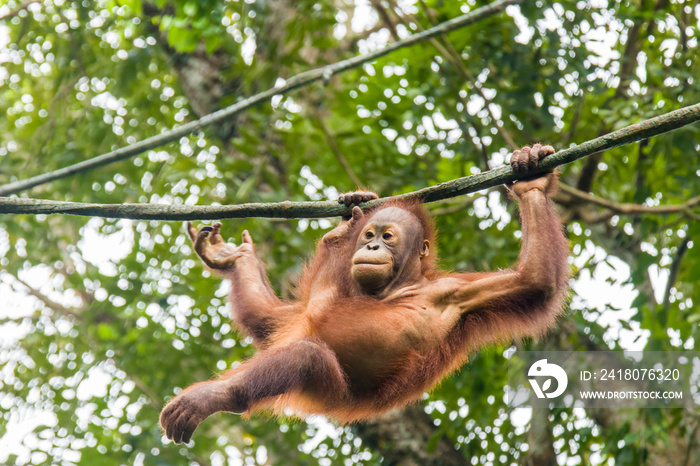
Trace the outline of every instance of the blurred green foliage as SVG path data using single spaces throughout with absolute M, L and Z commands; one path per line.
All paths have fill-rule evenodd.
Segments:
M 228 124 L 207 130 L 132 159 L 36 188 L 27 195 L 49 199 L 104 203 L 229 203 L 324 199 L 354 188 L 352 177 L 338 160 L 343 157 L 363 184 L 386 195 L 414 190 L 500 165 L 514 144 L 545 142 L 560 148 L 700 100 L 698 57 L 700 8 L 691 1 L 531 1 L 433 42 L 404 48 L 381 59 L 251 110 Z M 38 418 L 1 462 L 47 464 L 254 464 L 378 464 L 383 451 L 366 447 L 349 426 L 323 430 L 324 421 L 216 416 L 199 427 L 192 448 L 165 443 L 157 423 L 160 407 L 178 389 L 207 378 L 254 353 L 251 347 L 228 322 L 225 287 L 202 271 L 187 243 L 182 224 L 18 215 L 0 217 L 0 278 L 2 349 L 0 356 L 0 436 L 7 440 Z M 369 3 L 342 1 L 99 0 L 95 1 L 43 0 L 0 22 L 0 184 L 43 173 L 146 138 L 275 85 L 276 80 L 374 48 L 390 38 L 390 30 Z M 560 203 L 574 255 L 574 285 L 592 275 L 634 290 L 636 298 L 621 309 L 576 293 L 560 328 L 547 339 L 519 344 L 519 348 L 564 349 L 617 349 L 635 344 L 654 350 L 692 349 L 698 336 L 700 259 L 698 214 L 624 216 L 563 196 Z M 485 350 L 431 393 L 426 405 L 440 436 L 447 436 L 469 460 L 484 464 L 522 463 L 530 450 L 528 416 L 514 416 L 503 401 L 508 369 L 502 347 Z M 662 457 L 680 465 L 687 452 L 672 447 L 697 434 L 698 412 L 648 410 L 621 414 L 606 423 L 587 412 L 555 409 L 549 416 L 552 447 L 560 462 L 638 464 Z M 699 194 L 700 126 L 693 125 L 655 139 L 605 152 L 593 168 L 592 192 L 615 202 L 677 204 Z M 514 206 L 496 190 L 468 205 L 458 198 L 434 207 L 452 211 L 438 216 L 441 266 L 456 270 L 491 270 L 512 265 L 519 252 L 519 227 Z M 287 298 L 304 259 L 331 224 L 325 220 L 252 220 L 224 221 L 224 233 L 237 242 L 243 229 L 251 230 L 276 291 Z M 399 2 L 378 3 L 392 19 L 391 28 L 402 37 L 487 3 L 483 0 Z M 583 160 L 562 169 L 562 180 L 576 187 L 587 163 Z M 674 270 L 675 280 L 664 301 L 665 278 Z M 13 0 L 0 8 L 0 17 L 21 4 Z

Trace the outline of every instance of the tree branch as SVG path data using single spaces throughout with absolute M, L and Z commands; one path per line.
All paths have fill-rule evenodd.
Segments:
M 698 429 L 700 426 L 700 419 L 696 419 L 696 421 L 690 433 L 686 450 L 685 458 L 683 462 L 683 465 L 687 466 L 691 464 L 692 452 L 694 448 L 694 441 L 696 440 Z
M 614 93 L 608 100 L 608 104 L 612 101 L 624 96 L 629 87 L 637 62 L 637 57 L 639 49 L 638 38 L 640 29 L 642 25 L 642 21 L 638 18 L 628 30 L 627 40 L 625 49 L 620 59 L 620 72 L 618 73 L 619 81 Z M 590 191 L 595 177 L 598 171 L 598 166 L 602 159 L 602 152 L 588 159 L 582 168 L 577 184 L 577 188 L 583 191 Z M 644 10 L 647 2 L 641 1 L 640 10 Z
M 6 21 L 13 18 L 19 14 L 20 12 L 24 10 L 31 5 L 35 3 L 39 3 L 40 0 L 27 0 L 14 9 L 10 11 L 4 15 L 0 16 L 0 21 Z
M 619 203 L 594 195 L 582 191 L 560 182 L 560 189 L 564 192 L 584 201 L 602 206 L 615 212 L 623 214 L 685 214 L 691 208 L 700 204 L 700 196 L 695 197 L 690 199 L 684 203 L 675 205 L 668 205 L 650 206 L 628 203 Z
M 323 117 L 316 111 L 316 120 L 327 144 L 352 183 L 353 183 L 358 187 L 363 186 L 363 184 L 341 151 L 336 142 L 334 137 L 325 123 Z
M 530 424 L 530 428 L 528 432 L 528 441 L 529 447 L 522 464 L 525 466 L 557 466 L 557 456 L 553 446 L 554 440 L 552 432 L 552 423 L 549 419 L 552 410 L 546 408 L 532 409 Z
M 662 308 L 667 312 L 670 307 L 670 302 L 671 292 L 676 283 L 677 280 L 681 262 L 684 256 L 687 251 L 690 240 L 690 236 L 686 236 L 678 248 L 676 256 L 671 265 L 668 279 L 662 301 Z
M 484 106 L 493 122 L 494 126 L 498 132 L 511 149 L 515 150 L 520 148 L 506 129 L 503 120 L 499 120 L 491 107 L 492 101 L 487 97 L 482 88 L 482 85 L 470 71 L 466 67 L 463 60 L 452 43 L 446 35 L 442 34 L 440 36 L 444 45 L 441 45 L 437 39 L 431 39 L 431 42 L 436 48 L 458 71 L 466 80 L 470 82 L 477 93 L 484 101 Z M 421 0 L 422 7 L 430 23 L 434 25 L 438 23 L 428 6 Z M 418 20 L 413 15 L 407 14 L 405 15 L 410 18 L 422 29 Z M 396 8 L 402 9 L 394 2 Z M 465 112 L 468 106 L 464 105 Z
M 317 218 L 350 215 L 351 209 L 334 201 L 306 202 L 253 203 L 222 206 L 137 204 L 94 204 L 18 198 L 0 198 L 0 214 L 62 214 L 150 220 L 169 220 L 173 221 L 190 220 L 241 218 Z M 624 128 L 573 147 L 562 150 L 543 160 L 536 173 L 543 173 L 556 167 L 596 153 L 674 130 L 700 120 L 700 104 L 695 104 Z M 391 199 L 419 200 L 423 202 L 432 202 L 462 195 L 517 180 L 518 178 L 509 165 L 476 175 L 460 178 L 405 194 L 383 198 L 364 203 L 361 207 L 372 207 L 380 205 Z M 650 206 L 643 209 L 657 213 L 670 207 Z M 597 201 L 601 199 L 583 192 L 581 195 Z M 698 204 L 695 198 L 687 202 Z M 685 205 L 686 212 L 689 206 Z
M 68 317 L 68 316 L 80 318 L 79 312 L 78 312 L 52 300 L 38 290 L 34 288 L 14 274 L 6 272 L 15 281 L 25 288 L 27 294 L 32 296 L 39 300 L 48 308 L 61 315 Z
M 498 190 L 487 190 L 482 193 L 469 197 L 464 197 L 458 202 L 448 204 L 441 208 L 439 202 L 434 204 L 430 210 L 430 214 L 435 217 L 444 215 L 448 215 L 463 211 L 474 205 L 475 201 L 483 197 L 488 197 L 490 192 L 495 192 Z
M 198 131 L 205 127 L 222 121 L 269 100 L 276 95 L 282 95 L 317 81 L 328 80 L 332 75 L 355 68 L 384 56 L 396 50 L 413 45 L 431 38 L 469 25 L 500 12 L 510 5 L 519 3 L 523 0 L 497 0 L 492 3 L 400 41 L 395 42 L 377 51 L 345 60 L 299 74 L 287 80 L 281 85 L 275 87 L 164 133 L 75 164 L 52 172 L 0 186 L 0 196 L 7 196 L 46 183 L 132 157 L 165 144 L 178 140 L 182 137 Z
M 160 402 L 163 399 L 157 395 L 141 378 L 132 373 L 128 372 L 122 368 L 126 374 L 127 372 L 127 378 L 133 382 L 141 391 L 148 399 L 150 405 L 156 410 L 160 411 L 163 407 Z M 115 360 L 115 365 L 119 366 L 119 365 Z
M 391 19 L 386 10 L 381 4 L 381 0 L 371 0 L 370 2 L 372 6 L 377 12 L 383 22 L 389 30 L 392 36 L 396 40 L 401 40 L 396 29 L 396 25 L 394 23 Z
M 463 465 L 468 463 L 464 455 L 457 450 L 450 439 L 435 429 L 431 417 L 425 413 L 422 404 L 413 404 L 402 410 L 396 410 L 374 421 L 355 424 L 352 429 L 362 440 L 365 445 L 372 449 L 378 449 L 382 456 L 382 464 L 402 466 L 438 466 Z M 439 439 L 433 439 L 434 435 L 440 435 Z

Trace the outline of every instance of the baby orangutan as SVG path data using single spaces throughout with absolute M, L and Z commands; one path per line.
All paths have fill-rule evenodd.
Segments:
M 263 263 L 257 258 L 252 238 L 246 230 L 238 247 L 223 243 L 219 224 L 197 231 L 190 223 L 187 227 L 197 254 L 208 268 L 231 281 L 230 301 L 234 320 L 260 350 L 255 356 L 216 379 L 191 385 L 167 404 L 159 419 L 167 437 L 176 443 L 188 443 L 198 424 L 216 412 L 249 413 L 256 410 L 270 410 L 280 413 L 287 407 L 299 415 L 318 413 L 343 423 L 369 418 L 416 400 L 466 361 L 468 354 L 489 343 L 508 341 L 515 337 L 541 335 L 556 322 L 567 293 L 568 269 L 568 245 L 559 219 L 548 196 L 556 184 L 555 174 L 550 173 L 512 184 L 512 194 L 519 201 L 522 223 L 522 247 L 518 264 L 512 269 L 489 273 L 450 273 L 437 270 L 430 248 L 434 240 L 433 222 L 421 204 L 395 201 L 365 212 L 355 205 L 351 216 L 321 239 L 315 255 L 303 272 L 294 302 L 284 302 L 276 296 L 267 279 Z M 514 152 L 510 162 L 515 171 L 525 177 L 546 156 L 555 152 L 551 146 L 533 145 Z M 373 193 L 358 192 L 341 196 L 339 200 L 349 206 L 378 197 Z

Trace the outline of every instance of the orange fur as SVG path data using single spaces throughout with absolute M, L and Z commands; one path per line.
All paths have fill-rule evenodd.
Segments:
M 463 365 L 470 353 L 487 344 L 507 341 L 515 337 L 538 336 L 552 326 L 566 296 L 566 260 L 568 250 L 556 215 L 550 210 L 545 220 L 557 226 L 546 233 L 553 248 L 553 258 L 559 270 L 556 296 L 544 299 L 527 291 L 484 307 L 482 311 L 467 314 L 443 342 L 408 351 L 395 361 L 387 361 L 381 373 L 362 374 L 363 384 L 358 384 L 354 376 L 349 379 L 350 396 L 344 395 L 337 400 L 334 393 L 326 393 L 321 398 L 301 389 L 271 399 L 258 401 L 250 410 L 269 410 L 282 415 L 286 409 L 301 415 L 321 413 L 339 422 L 351 422 L 374 417 L 378 414 L 419 399 L 443 378 Z M 422 272 L 431 281 L 447 275 L 434 267 L 436 259 L 434 224 L 423 204 L 395 201 L 367 213 L 363 222 L 356 224 L 348 239 L 331 251 L 320 242 L 316 254 L 305 267 L 297 285 L 297 314 L 302 316 L 312 297 L 309 292 L 314 281 L 321 274 L 327 274 L 325 278 L 339 285 L 338 294 L 328 306 L 332 310 L 322 319 L 313 321 L 303 333 L 309 336 L 321 337 L 330 347 L 334 348 L 342 366 L 347 364 L 344 358 L 352 358 L 352 349 L 347 347 L 345 340 L 355 335 L 350 346 L 362 345 L 368 328 L 377 328 L 388 334 L 394 328 L 412 320 L 413 309 L 401 309 L 402 299 L 386 303 L 370 297 L 358 295 L 349 274 L 349 265 L 358 233 L 375 212 L 393 206 L 409 211 L 418 218 L 423 228 L 423 235 L 432 245 L 429 260 L 424 262 Z M 495 274 L 451 274 L 470 283 Z M 299 321 L 290 322 L 291 329 L 298 329 Z M 283 326 L 279 332 L 285 334 L 290 331 Z
M 223 275 L 232 281 L 231 302 L 234 319 L 242 330 L 251 336 L 261 351 L 245 363 L 215 380 L 189 387 L 163 410 L 161 421 L 169 438 L 187 442 L 198 423 L 215 411 L 268 411 L 282 415 L 289 408 L 297 415 L 322 414 L 342 423 L 367 419 L 416 400 L 464 363 L 470 353 L 488 344 L 507 341 L 515 337 L 539 336 L 554 324 L 566 298 L 568 277 L 568 245 L 553 205 L 545 193 L 556 180 L 550 175 L 547 180 L 526 182 L 546 189 L 520 190 L 523 243 L 520 262 L 514 269 L 493 273 L 447 273 L 436 268 L 435 229 L 431 218 L 421 203 L 394 201 L 343 223 L 318 243 L 316 254 L 303 269 L 293 303 L 283 303 L 272 293 L 261 263 L 250 246 Z M 410 283 L 399 283 L 384 297 L 375 297 L 364 292 L 353 279 L 350 269 L 360 234 L 378 212 L 394 207 L 384 215 L 404 225 L 406 252 L 402 253 L 415 266 Z M 420 245 L 425 239 L 431 243 L 429 256 L 420 258 Z M 406 211 L 414 216 L 419 226 L 407 216 Z

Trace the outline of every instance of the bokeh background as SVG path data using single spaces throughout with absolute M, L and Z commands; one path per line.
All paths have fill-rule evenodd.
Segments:
M 565 315 L 547 338 L 494 347 L 479 354 L 420 403 L 370 423 L 339 427 L 318 416 L 309 419 L 215 416 L 199 427 L 189 448 L 166 442 L 157 423 L 159 409 L 178 390 L 234 365 L 255 351 L 228 320 L 227 285 L 205 273 L 189 247 L 182 223 L 3 214 L 0 223 L 0 464 L 275 465 L 397 464 L 404 465 L 525 464 L 692 465 L 700 458 L 698 409 L 587 410 L 510 408 L 505 403 L 508 349 L 573 350 L 693 350 L 699 330 L 700 210 L 683 204 L 700 193 L 700 126 L 696 125 L 593 156 L 562 168 L 563 190 L 555 197 L 572 246 L 572 298 Z M 324 200 L 362 184 L 385 195 L 402 193 L 503 165 L 513 148 L 538 141 L 565 148 L 644 119 L 700 101 L 700 6 L 693 0 L 529 0 L 471 26 L 395 52 L 376 61 L 268 102 L 220 124 L 133 158 L 32 189 L 21 196 L 96 203 L 230 204 L 248 202 Z M 370 51 L 487 4 L 483 1 L 407 0 L 210 0 L 2 0 L 0 6 L 0 184 L 51 171 L 158 134 L 274 86 L 281 78 Z M 500 187 L 429 205 L 439 226 L 441 265 L 452 270 L 492 270 L 509 266 L 518 258 L 520 231 L 516 208 Z M 304 220 L 224 220 L 223 233 L 236 243 L 243 229 L 250 229 L 277 293 L 287 298 L 305 258 L 336 219 Z M 660 205 L 675 206 L 664 216 L 646 208 Z

